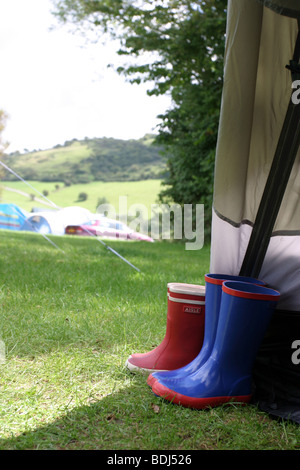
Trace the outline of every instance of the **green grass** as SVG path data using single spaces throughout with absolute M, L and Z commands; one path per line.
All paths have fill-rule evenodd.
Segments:
M 52 237 L 64 253 L 54 248 L 38 235 L 34 234 L 0 231 L 0 331 L 6 350 L 6 361 L 0 365 L 0 450 L 7 450 L 73 450 L 105 449 L 110 450 L 200 450 L 247 449 L 256 450 L 279 449 L 300 449 L 300 429 L 298 425 L 272 420 L 253 405 L 242 407 L 232 405 L 200 411 L 186 409 L 163 401 L 152 394 L 144 376 L 130 373 L 124 366 L 127 357 L 134 352 L 147 352 L 162 341 L 165 332 L 167 299 L 166 292 L 168 282 L 204 283 L 204 275 L 209 269 L 209 246 L 197 251 L 187 251 L 180 243 L 158 242 L 153 244 L 113 241 L 110 245 L 142 271 L 137 272 L 93 239 L 70 237 Z
M 144 206 L 149 217 L 151 213 L 151 204 L 157 203 L 158 195 L 161 189 L 161 180 L 144 180 L 146 181 L 126 182 L 94 182 L 86 184 L 75 184 L 65 187 L 63 183 L 55 183 L 32 181 L 27 181 L 31 186 L 42 194 L 44 190 L 48 191 L 48 199 L 60 207 L 75 206 L 84 207 L 92 212 L 96 212 L 99 198 L 105 197 L 108 203 L 114 207 L 117 213 L 119 213 L 119 197 L 126 196 L 128 209 L 134 204 L 140 204 Z M 2 188 L 0 196 L 3 202 L 15 203 L 24 210 L 31 211 L 32 207 L 47 208 L 47 201 L 36 192 L 29 186 L 21 181 L 13 182 L 7 182 L 3 181 L 1 184 Z M 8 188 L 24 192 L 29 195 L 33 194 L 42 201 L 33 201 L 28 197 L 4 188 Z M 85 192 L 88 196 L 86 201 L 81 202 L 77 199 L 81 192 Z M 55 185 L 59 185 L 58 190 Z

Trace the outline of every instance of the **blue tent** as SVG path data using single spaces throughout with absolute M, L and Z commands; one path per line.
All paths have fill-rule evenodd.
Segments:
M 19 208 L 17 205 L 13 204 L 3 203 L 5 204 L 0 204 L 0 229 L 16 230 L 20 230 L 24 223 L 24 222 L 28 216 L 27 212 Z

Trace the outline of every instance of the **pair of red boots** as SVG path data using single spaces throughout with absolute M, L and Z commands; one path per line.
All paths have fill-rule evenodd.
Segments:
M 188 364 L 197 356 L 201 349 L 204 337 L 205 309 L 205 287 L 200 285 L 177 283 L 168 283 L 167 288 L 168 302 L 166 332 L 163 340 L 159 346 L 149 352 L 140 354 L 133 354 L 127 359 L 126 364 L 130 371 L 139 371 L 147 373 L 177 369 Z

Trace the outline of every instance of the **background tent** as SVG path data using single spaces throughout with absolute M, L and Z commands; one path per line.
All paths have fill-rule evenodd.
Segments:
M 25 231 L 31 231 L 44 234 L 65 235 L 65 228 L 69 225 L 79 225 L 88 223 L 92 218 L 92 214 L 87 209 L 75 206 L 71 206 L 57 210 L 36 212 L 29 215 L 26 220 L 21 229 Z
M 211 272 L 252 275 L 259 277 L 281 292 L 281 299 L 264 342 L 258 355 L 254 371 L 255 395 L 260 407 L 274 416 L 289 418 L 300 423 L 300 365 L 297 356 L 300 360 L 300 154 L 299 150 L 300 130 L 299 105 L 292 104 L 292 81 L 300 78 L 299 69 L 300 41 L 298 37 L 298 24 L 300 17 L 300 0 L 229 0 L 224 72 L 224 83 L 215 168 L 215 178 L 212 225 Z M 297 345 L 299 352 L 298 357 L 293 348 Z
M 16 204 L 4 203 L 0 205 L 0 228 L 8 230 L 20 230 L 23 224 L 25 219 L 27 218 L 28 214 L 27 212 L 19 208 Z

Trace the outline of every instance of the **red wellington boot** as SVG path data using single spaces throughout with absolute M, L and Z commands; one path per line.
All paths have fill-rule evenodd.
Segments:
M 190 362 L 197 356 L 201 349 L 203 341 L 204 335 L 205 299 L 205 287 L 200 285 L 177 283 L 168 283 L 168 306 L 166 332 L 162 343 L 150 352 L 139 354 L 133 354 L 127 359 L 126 364 L 130 371 L 139 371 L 147 373 L 158 371 L 173 370 L 182 367 Z

